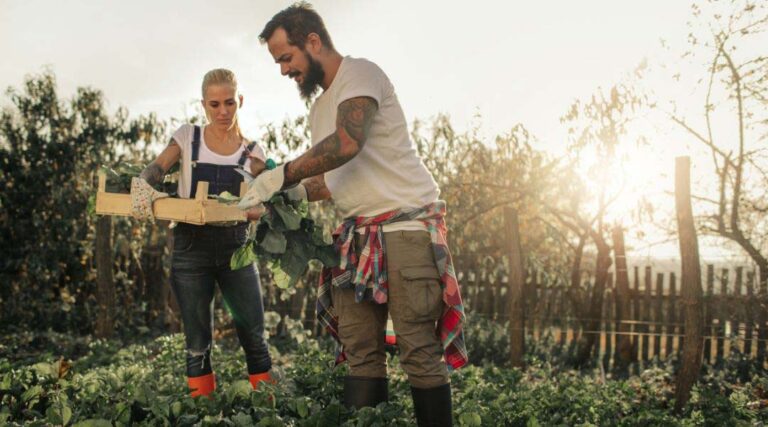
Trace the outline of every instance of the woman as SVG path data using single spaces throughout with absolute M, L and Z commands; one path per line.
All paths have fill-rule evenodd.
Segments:
M 245 243 L 247 223 L 193 225 L 180 222 L 174 229 L 174 247 L 172 259 L 172 287 L 181 311 L 187 351 L 186 370 L 192 396 L 209 395 L 216 387 L 211 361 L 214 290 L 217 283 L 233 316 L 239 340 L 245 352 L 250 382 L 255 390 L 260 382 L 270 380 L 271 359 L 263 335 L 263 306 L 257 269 L 252 265 L 236 270 L 230 269 L 230 259 L 234 251 Z M 202 104 L 209 123 L 203 127 L 184 124 L 177 130 L 168 146 L 132 183 L 131 193 L 133 215 L 141 219 L 152 219 L 152 201 L 168 195 L 154 190 L 151 186 L 161 182 L 166 171 L 181 159 L 181 174 L 178 187 L 179 197 L 194 198 L 198 181 L 209 182 L 209 194 L 219 194 L 225 190 L 237 195 L 243 178 L 235 169 L 243 166 L 256 174 L 263 169 L 263 151 L 257 145 L 248 143 L 241 134 L 237 119 L 238 109 L 242 106 L 243 98 L 238 92 L 236 78 L 230 70 L 216 69 L 205 74 L 202 86 Z M 249 214 L 249 219 L 258 219 L 259 211 Z

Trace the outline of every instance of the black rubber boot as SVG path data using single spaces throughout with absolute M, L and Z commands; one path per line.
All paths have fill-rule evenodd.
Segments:
M 345 406 L 357 409 L 364 407 L 373 407 L 382 402 L 388 401 L 388 385 L 387 378 L 366 377 L 352 376 L 346 376 L 344 383 L 344 402 Z
M 437 387 L 426 389 L 411 387 L 412 394 L 417 422 L 419 427 L 448 427 L 452 426 L 452 414 L 451 391 L 450 383 Z

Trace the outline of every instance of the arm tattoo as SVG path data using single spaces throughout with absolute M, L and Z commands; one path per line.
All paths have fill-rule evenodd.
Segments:
M 285 175 L 285 185 L 287 186 L 300 181 L 304 178 L 319 175 L 343 165 L 357 155 L 364 146 L 373 122 L 374 116 L 378 109 L 376 101 L 369 97 L 356 97 L 345 101 L 340 104 L 337 111 L 336 131 L 286 166 Z
M 176 140 L 172 138 L 165 150 L 156 160 L 151 163 L 141 172 L 140 177 L 146 180 L 150 185 L 154 186 L 163 182 L 166 169 L 161 166 L 162 161 L 168 161 L 163 159 L 168 157 L 167 152 L 168 148 L 179 145 Z
M 146 180 L 150 185 L 154 186 L 161 183 L 164 177 L 164 172 L 160 165 L 154 162 L 149 165 L 141 172 L 140 177 Z
M 337 117 L 337 131 L 343 144 L 355 144 L 362 148 L 367 138 L 371 126 L 373 122 L 374 115 L 378 108 L 376 101 L 368 97 L 359 97 L 350 99 L 341 103 L 338 108 Z
M 254 157 L 250 159 L 250 161 L 249 168 L 252 175 L 255 176 L 259 175 L 262 172 L 266 169 L 266 165 L 265 162 L 260 159 Z

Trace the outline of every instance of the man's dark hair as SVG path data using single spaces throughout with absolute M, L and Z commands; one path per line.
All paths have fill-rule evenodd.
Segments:
M 271 37 L 276 29 L 281 27 L 286 31 L 288 38 L 288 42 L 292 45 L 304 49 L 309 34 L 314 33 L 318 35 L 325 46 L 332 50 L 335 50 L 333 44 L 322 19 L 309 3 L 301 1 L 294 4 L 276 14 L 265 26 L 259 37 L 260 41 L 264 44 Z

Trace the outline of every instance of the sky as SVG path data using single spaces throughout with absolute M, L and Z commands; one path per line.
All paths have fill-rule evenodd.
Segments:
M 312 2 L 323 18 L 339 53 L 374 61 L 387 73 L 393 83 L 409 122 L 417 118 L 427 120 L 439 113 L 448 114 L 459 131 L 477 125 L 485 137 L 493 137 L 522 122 L 538 140 L 539 147 L 560 154 L 566 145 L 566 133 L 559 120 L 574 100 L 587 98 L 599 87 L 608 87 L 630 73 L 641 61 L 662 56 L 661 39 L 684 44 L 688 30 L 685 24 L 691 15 L 690 2 L 678 0 L 502 1 L 319 0 Z M 224 1 L 0 0 L 0 88 L 20 87 L 25 76 L 50 69 L 55 73 L 62 98 L 71 95 L 79 85 L 102 89 L 111 109 L 126 107 L 132 115 L 154 112 L 162 119 L 190 117 L 199 98 L 202 75 L 210 69 L 224 67 L 236 72 L 245 103 L 239 118 L 246 135 L 258 137 L 264 124 L 303 114 L 306 110 L 293 82 L 279 74 L 279 69 L 257 36 L 270 17 L 291 3 L 287 1 Z M 671 190 L 673 155 L 662 151 L 646 154 L 643 172 L 667 183 L 658 192 Z M 7 105 L 7 97 L 0 97 L 0 105 Z M 674 244 L 666 250 L 674 256 Z
M 367 58 L 379 64 L 392 80 L 408 118 L 428 119 L 439 113 L 447 113 L 458 128 L 468 128 L 478 114 L 487 134 L 499 134 L 522 122 L 544 141 L 560 127 L 559 118 L 574 99 L 588 95 L 599 85 L 610 84 L 658 49 L 660 37 L 683 38 L 690 8 L 686 1 L 558 1 L 552 2 L 510 1 L 317 1 L 312 3 L 323 17 L 338 50 L 345 55 Z M 62 94 L 72 93 L 77 86 L 88 85 L 103 90 L 112 107 L 125 106 L 132 113 L 156 112 L 162 117 L 184 118 L 199 97 L 201 76 L 211 68 L 230 67 L 238 77 L 246 102 L 240 116 L 245 129 L 257 132 L 260 125 L 305 112 L 293 82 L 279 75 L 279 69 L 256 37 L 271 16 L 290 3 L 286 1 L 200 1 L 0 0 L 0 87 L 19 86 L 28 73 L 38 73 L 48 66 L 55 72 Z

